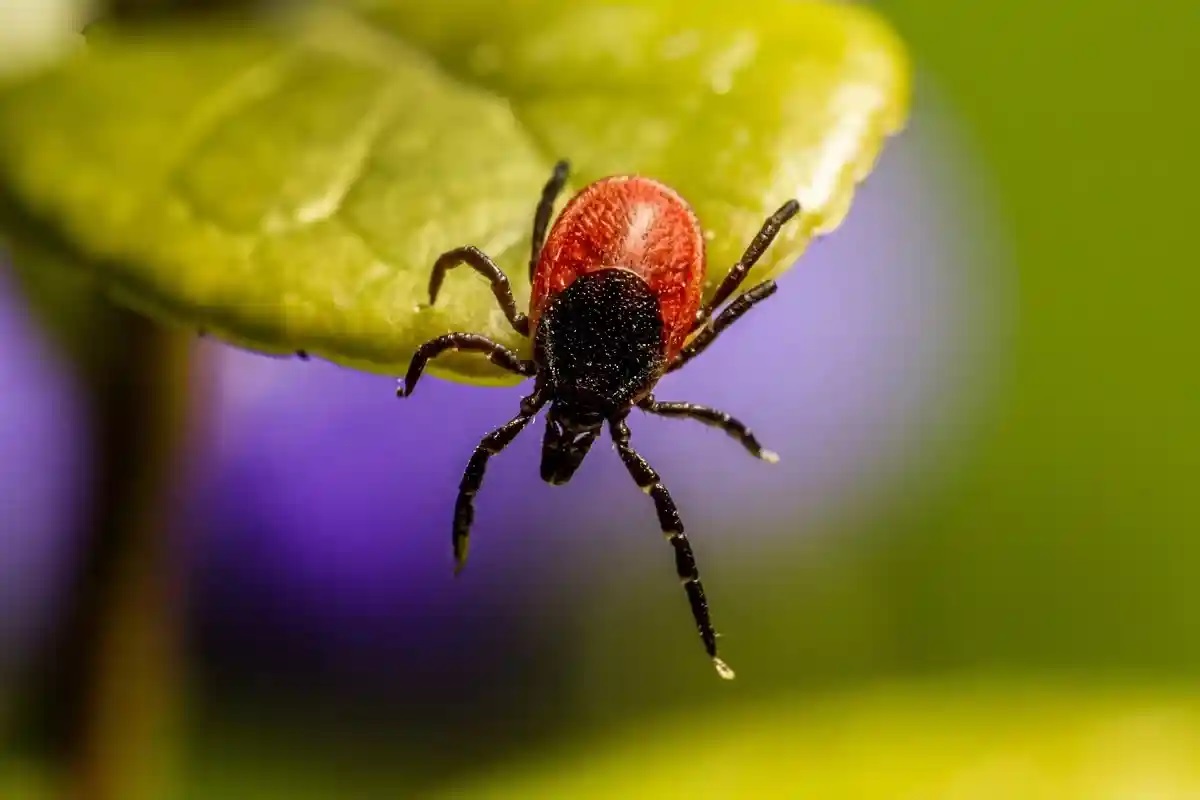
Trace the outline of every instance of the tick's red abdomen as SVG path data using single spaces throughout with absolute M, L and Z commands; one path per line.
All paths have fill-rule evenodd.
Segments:
M 599 180 L 583 189 L 565 207 L 549 233 L 533 276 L 530 317 L 535 329 L 546 302 L 571 284 L 580 275 L 606 268 L 625 268 L 642 276 L 658 299 L 664 326 L 664 355 L 668 361 L 680 350 L 693 327 L 701 299 L 705 273 L 704 235 L 691 207 L 672 189 L 652 179 L 634 176 L 616 176 Z

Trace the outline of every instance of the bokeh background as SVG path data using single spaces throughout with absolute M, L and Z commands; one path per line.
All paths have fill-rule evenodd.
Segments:
M 886 0 L 876 4 L 907 39 L 919 71 L 911 128 L 887 147 L 842 229 L 814 244 L 774 297 L 692 368 L 664 381 L 657 396 L 713 404 L 745 418 L 783 459 L 776 467 L 753 461 L 718 433 L 687 422 L 635 418 L 635 442 L 668 481 L 685 514 L 736 683 L 721 684 L 701 654 L 651 508 L 607 448 L 599 448 L 568 487 L 548 488 L 536 478 L 538 432 L 527 434 L 493 463 L 479 500 L 470 569 L 451 581 L 447 530 L 459 475 L 478 437 L 511 416 L 521 392 L 427 381 L 410 401 L 395 400 L 392 381 L 319 362 L 262 357 L 198 339 L 189 389 L 198 415 L 179 476 L 180 504 L 168 527 L 186 607 L 186 714 L 176 733 L 182 770 L 171 797 L 677 797 L 693 784 L 728 797 L 1200 797 L 1200 731 L 1192 692 L 1200 673 L 1200 338 L 1195 244 L 1200 6 L 1188 1 Z M 0 274 L 0 797 L 37 798 L 54 761 L 28 741 L 25 707 L 54 648 L 80 572 L 79 516 L 91 482 L 84 386 L 5 268 Z

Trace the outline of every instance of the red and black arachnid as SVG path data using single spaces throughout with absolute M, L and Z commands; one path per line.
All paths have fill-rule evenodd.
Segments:
M 685 402 L 658 402 L 651 393 L 659 379 L 700 355 L 724 329 L 777 289 L 772 279 L 754 286 L 723 307 L 785 223 L 799 212 L 799 203 L 791 199 L 770 216 L 707 304 L 701 305 L 706 266 L 703 232 L 692 209 L 674 190 L 654 180 L 636 176 L 613 176 L 592 183 L 570 200 L 547 235 L 555 200 L 567 181 L 568 163 L 560 160 L 546 185 L 534 217 L 530 273 L 532 289 L 529 315 L 519 313 L 506 275 L 488 255 L 469 245 L 446 252 L 434 264 L 429 287 L 431 305 L 435 301 L 447 270 L 465 263 L 487 278 L 509 322 L 522 336 L 533 337 L 533 360 L 524 360 L 500 344 L 474 333 L 449 333 L 423 344 L 415 353 L 397 394 L 410 395 L 429 360 L 449 350 L 482 352 L 494 364 L 535 381 L 532 393 L 521 400 L 519 415 L 481 439 L 461 479 L 453 520 L 453 547 L 457 573 L 465 563 L 474 502 L 490 457 L 502 451 L 548 403 L 540 476 L 552 485 L 567 483 L 606 424 L 623 462 L 636 484 L 653 499 L 662 531 L 673 547 L 677 572 L 684 586 L 701 640 L 721 677 L 731 679 L 735 674 L 717 655 L 717 640 L 693 553 L 675 504 L 656 471 L 631 445 L 627 417 L 633 408 L 664 416 L 691 418 L 725 431 L 756 457 L 774 463 L 778 456 L 763 448 L 747 426 L 725 412 Z

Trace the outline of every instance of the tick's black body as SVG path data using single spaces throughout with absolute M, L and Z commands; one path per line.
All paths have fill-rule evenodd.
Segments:
M 535 339 L 535 360 L 553 396 L 548 415 L 541 470 L 541 478 L 555 485 L 568 482 L 605 421 L 626 414 L 636 398 L 653 384 L 662 368 L 662 324 L 657 301 L 642 279 L 629 271 L 607 270 L 582 275 L 548 304 Z
M 422 345 L 414 355 L 398 395 L 411 394 L 429 359 L 450 349 L 484 353 L 495 364 L 536 381 L 532 393 L 521 401 L 520 414 L 482 439 L 471 458 L 462 479 L 454 513 L 453 542 L 457 573 L 465 563 L 475 495 L 481 484 L 488 459 L 509 444 L 548 403 L 540 473 L 551 485 L 568 482 L 606 423 L 620 457 L 636 483 L 653 499 L 662 531 L 674 548 L 677 573 L 684 585 L 702 641 L 722 677 L 733 678 L 733 673 L 717 655 L 716 638 L 695 561 L 674 503 L 658 475 L 632 447 L 626 418 L 633 407 L 664 416 L 689 417 L 726 431 L 755 456 L 773 463 L 778 457 L 763 448 L 747 427 L 726 413 L 688 403 L 659 403 L 650 392 L 659 378 L 700 354 L 722 330 L 777 288 L 769 279 L 746 292 L 714 316 L 714 312 L 730 297 L 783 225 L 800 210 L 796 201 L 789 201 L 767 220 L 739 262 L 723 280 L 712 300 L 697 313 L 692 341 L 668 359 L 660 301 L 649 284 L 636 273 L 622 269 L 603 269 L 581 275 L 547 301 L 533 332 L 528 317 L 518 312 L 506 276 L 490 258 L 472 246 L 453 250 L 438 259 L 430 279 L 430 303 L 434 303 L 446 271 L 464 262 L 491 280 L 494 294 L 516 331 L 533 338 L 533 360 L 523 360 L 503 346 L 475 333 L 449 333 Z M 530 270 L 536 269 L 555 200 L 567 178 L 567 163 L 560 161 L 545 188 L 535 216 Z

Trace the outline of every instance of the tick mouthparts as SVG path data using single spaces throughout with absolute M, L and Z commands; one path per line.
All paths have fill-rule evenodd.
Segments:
M 712 660 L 715 668 L 720 677 L 726 680 L 733 680 L 735 677 L 735 673 L 721 658 L 713 656 Z

